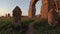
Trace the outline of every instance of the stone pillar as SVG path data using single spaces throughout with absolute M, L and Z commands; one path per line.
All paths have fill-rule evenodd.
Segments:
M 13 11 L 12 18 L 12 25 L 15 27 L 19 28 L 21 25 L 21 14 L 22 14 L 21 10 L 17 5 Z
M 5 14 L 6 19 L 7 18 L 7 14 Z
M 8 13 L 8 17 L 11 17 L 10 14 L 11 13 Z
M 58 22 L 57 19 L 58 21 L 58 16 L 56 10 L 52 9 L 48 12 L 48 24 L 54 26 L 55 26 L 59 23 Z
M 48 0 L 42 0 L 41 12 L 40 11 L 41 15 L 41 19 L 47 19 L 48 17 Z
M 48 22 L 50 25 L 57 26 L 58 24 L 58 18 L 57 9 L 56 5 L 57 6 L 55 2 L 56 1 L 51 1 L 49 6 L 48 17 Z
M 36 10 L 36 6 L 35 6 L 38 0 L 31 0 L 30 3 L 28 14 L 29 19 L 30 18 L 35 17 Z

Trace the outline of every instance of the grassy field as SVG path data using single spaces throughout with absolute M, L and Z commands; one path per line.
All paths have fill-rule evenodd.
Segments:
M 10 18 L 0 18 L 0 34 L 12 34 L 13 32 L 12 33 L 13 29 L 11 26 L 12 24 L 12 19 Z M 21 22 L 22 21 L 21 25 L 22 27 L 22 29 L 18 31 L 17 29 L 15 33 L 16 34 L 23 34 L 26 30 L 28 26 L 33 20 L 33 19 L 26 18 L 22 18 Z
M 33 34 L 60 34 L 60 30 L 59 32 L 60 29 L 55 28 L 57 27 L 50 26 L 46 20 L 45 21 L 41 21 L 37 20 L 35 24 L 33 26 L 36 30 L 37 31 Z
M 30 23 L 33 22 L 34 22 L 33 26 L 35 30 L 36 30 L 34 34 L 60 34 L 60 31 L 57 30 L 56 27 L 53 27 L 48 24 L 47 20 L 40 21 L 42 20 L 38 19 L 32 19 L 26 18 L 22 18 L 22 24 L 21 22 L 22 29 L 18 31 L 17 29 L 15 32 L 15 34 L 24 34 L 27 30 L 29 28 L 27 28 Z M 11 26 L 12 20 L 11 18 L 0 18 L 0 34 L 12 34 L 14 30 L 13 29 Z

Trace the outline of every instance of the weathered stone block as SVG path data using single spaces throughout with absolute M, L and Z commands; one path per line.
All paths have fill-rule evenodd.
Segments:
M 20 8 L 19 8 L 17 5 L 13 11 L 12 18 L 12 24 L 16 27 L 21 26 L 21 16 L 22 12 Z

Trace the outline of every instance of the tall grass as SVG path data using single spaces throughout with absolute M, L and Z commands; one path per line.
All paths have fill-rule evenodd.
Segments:
M 43 21 L 39 20 L 36 20 L 33 26 L 35 30 L 36 30 L 34 34 L 60 34 L 60 31 L 57 30 L 56 27 L 50 26 L 47 21 L 48 20 L 41 20 Z
M 27 32 L 28 26 L 29 24 L 33 22 L 34 22 L 33 26 L 35 30 L 36 30 L 34 34 L 60 34 L 60 30 L 59 32 L 55 27 L 50 26 L 47 21 L 48 20 L 42 20 L 33 18 L 29 19 L 31 18 L 22 18 L 21 23 L 22 29 L 18 31 L 15 32 L 15 34 L 25 34 L 26 30 Z M 10 18 L 0 18 L 0 34 L 13 34 L 13 29 L 11 25 L 12 25 L 12 19 Z
M 13 29 L 11 25 L 12 25 L 12 19 L 10 18 L 0 18 L 0 34 L 13 34 Z M 22 29 L 18 31 L 15 32 L 15 34 L 23 34 L 26 30 L 27 29 L 29 24 L 33 21 L 34 21 L 34 19 L 24 18 L 22 18 L 21 23 Z

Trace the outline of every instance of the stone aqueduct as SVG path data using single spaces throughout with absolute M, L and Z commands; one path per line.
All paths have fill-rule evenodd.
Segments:
M 53 10 L 54 5 L 55 7 L 55 9 L 58 10 L 58 7 L 60 8 L 60 0 L 42 0 L 41 13 L 41 18 L 43 19 L 47 19 L 48 17 L 48 13 L 52 8 Z M 33 18 L 31 17 L 35 17 L 36 9 L 35 4 L 36 6 L 36 3 L 40 0 L 30 0 L 30 4 L 28 13 L 28 17 Z M 59 6 L 58 6 L 58 5 L 59 5 Z
M 47 19 L 49 24 L 53 24 L 54 26 L 55 24 L 59 23 L 60 20 L 59 19 L 60 19 L 60 0 L 42 0 L 41 12 L 40 12 L 41 14 L 40 14 L 40 17 L 41 19 Z M 36 13 L 36 7 L 35 6 L 37 2 L 40 0 L 30 0 L 30 6 L 29 6 L 28 16 L 29 18 L 35 17 L 35 13 Z M 53 23 L 53 22 L 55 22 Z M 54 23 L 56 23 L 54 24 Z

